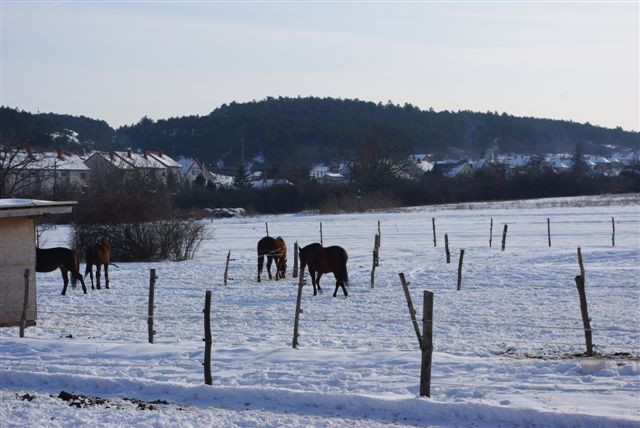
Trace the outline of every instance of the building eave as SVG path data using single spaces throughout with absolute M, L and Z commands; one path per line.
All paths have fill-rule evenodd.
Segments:
M 0 218 L 21 217 L 26 217 L 43 216 L 53 214 L 60 214 L 71 213 L 73 206 L 78 203 L 75 201 L 49 201 L 25 199 L 0 199 Z

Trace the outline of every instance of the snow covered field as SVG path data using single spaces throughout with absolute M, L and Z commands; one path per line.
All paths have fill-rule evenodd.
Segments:
M 91 291 L 85 297 L 79 287 L 60 297 L 62 283 L 59 272 L 38 275 L 38 323 L 20 340 L 17 328 L 0 330 L 0 419 L 4 425 L 40 425 L 71 426 L 81 423 L 216 426 L 348 425 L 543 426 L 639 426 L 640 420 L 640 211 L 637 197 L 601 197 L 417 208 L 362 214 L 324 215 L 302 214 L 217 220 L 208 224 L 209 236 L 192 262 L 120 263 L 111 269 L 111 290 Z M 319 240 L 319 221 L 323 223 L 324 245 L 342 245 L 349 253 L 350 297 L 331 297 L 335 283 L 330 273 L 321 279 L 325 294 L 313 297 L 310 284 L 304 288 L 298 350 L 291 349 L 297 280 L 291 277 L 294 241 L 302 246 Z M 397 273 L 405 273 L 418 314 L 422 313 L 422 290 L 434 291 L 434 345 L 431 399 L 418 398 L 420 353 Z M 267 220 L 271 236 L 282 235 L 289 246 L 289 268 L 286 280 L 256 282 L 255 244 L 264 234 Z M 584 352 L 584 335 L 574 277 L 579 274 L 576 247 L 581 246 L 586 272 L 586 289 L 596 351 L 606 357 L 599 371 L 584 371 L 578 353 Z M 153 411 L 97 406 L 77 409 L 54 397 L 62 390 L 117 400 L 126 397 L 170 402 Z M 205 290 L 212 290 L 213 386 L 203 386 L 203 308 Z M 156 268 L 156 344 L 147 344 L 148 269 Z M 374 290 L 369 287 L 372 248 L 378 219 L 381 223 L 382 240 Z M 67 245 L 69 228 L 47 231 L 44 246 Z M 456 291 L 459 249 L 465 248 L 462 291 Z M 223 286 L 224 261 L 231 250 L 230 285 Z M 452 264 L 445 264 L 444 233 L 449 235 Z M 508 224 L 506 251 L 499 250 L 503 224 Z M 616 220 L 616 246 L 611 247 L 611 216 Z M 433 245 L 431 218 L 436 217 L 437 247 Z M 552 247 L 547 245 L 547 216 L 551 219 Z M 16 398 L 26 392 L 37 394 L 32 402 Z M 493 248 L 488 247 L 490 218 L 493 222 Z

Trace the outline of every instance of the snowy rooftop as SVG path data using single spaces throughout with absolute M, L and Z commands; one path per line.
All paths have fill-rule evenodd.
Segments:
M 126 162 L 138 168 L 165 169 L 166 167 L 164 164 L 154 157 L 148 154 L 146 156 L 143 154 L 132 152 L 122 151 L 118 151 L 114 153 L 121 158 Z
M 25 168 L 30 169 L 45 169 L 68 170 L 75 170 L 84 171 L 89 170 L 89 166 L 85 165 L 84 160 L 80 155 L 71 154 L 64 152 L 61 159 L 57 152 L 32 153 L 32 160 L 26 163 L 29 155 L 25 152 L 20 152 L 15 159 L 15 163 L 21 163 L 25 162 Z
M 163 153 L 157 152 L 149 152 L 148 155 L 156 160 L 168 168 L 180 168 L 182 165 L 167 155 Z
M 74 205 L 78 203 L 75 201 L 53 201 L 30 199 L 25 199 L 8 198 L 4 199 L 0 199 L 0 217 L 18 217 L 38 215 L 65 213 L 71 212 L 73 204 Z

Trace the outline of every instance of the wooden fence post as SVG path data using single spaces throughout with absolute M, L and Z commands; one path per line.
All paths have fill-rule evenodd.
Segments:
M 379 259 L 380 237 L 379 235 L 375 235 L 374 240 L 374 263 L 377 268 L 379 265 Z
M 460 253 L 458 271 L 457 290 L 461 290 L 462 272 L 463 259 L 465 250 L 461 248 Z
M 401 282 L 409 310 L 412 321 L 413 326 L 417 337 L 420 348 L 422 349 L 423 342 L 422 338 L 416 318 L 416 312 L 414 309 L 408 287 L 409 284 L 406 281 L 403 273 L 399 273 L 400 280 Z
M 550 226 L 550 218 L 547 218 L 548 240 L 548 246 L 551 247 L 551 243 Z
M 228 271 L 230 259 L 230 251 L 229 249 L 226 259 L 225 269 L 224 272 L 224 276 L 223 281 L 224 279 L 224 285 L 227 285 L 228 279 Z
M 585 271 L 584 268 L 582 256 L 580 247 L 578 247 L 577 250 L 577 254 L 580 272 L 580 275 L 582 279 L 583 284 L 586 283 Z
M 294 244 L 294 259 L 293 274 L 293 278 L 297 278 L 298 276 L 298 257 L 299 259 L 298 252 L 298 245 L 297 240 Z
M 615 224 L 614 217 L 611 218 L 612 226 L 612 246 L 615 246 Z
M 304 270 L 303 266 L 300 266 L 299 271 L 299 275 L 298 290 L 297 294 L 295 315 L 294 324 L 294 328 L 292 346 L 296 350 L 298 346 L 298 334 L 299 316 L 301 312 L 301 301 L 302 291 L 304 284 Z
M 375 273 L 377 254 L 377 248 L 374 248 L 373 253 L 373 259 L 371 273 L 370 284 L 370 288 L 374 289 L 375 277 Z
M 436 237 L 436 232 L 435 219 L 436 218 L 432 217 L 432 222 L 433 236 L 433 240 L 434 246 L 435 248 L 437 244 Z
M 268 222 L 265 222 L 266 232 L 266 236 L 269 236 Z
M 20 326 L 19 337 L 24 337 L 25 328 L 26 328 L 27 317 L 27 313 L 29 301 L 29 281 L 30 269 L 25 269 L 24 274 L 24 295 Z
M 446 259 L 446 263 L 449 264 L 450 262 L 450 254 L 448 242 L 448 236 L 449 235 L 445 234 L 445 247 Z
M 320 222 L 320 234 L 321 246 L 323 246 L 323 235 L 322 222 Z
M 493 224 L 493 220 L 491 217 L 490 227 L 490 231 L 489 246 L 492 247 L 492 236 Z
M 423 316 L 422 323 L 423 337 L 421 347 L 421 363 L 420 386 L 420 396 L 425 396 L 430 397 L 430 388 L 431 372 L 433 345 L 432 337 L 433 319 L 433 293 L 425 290 L 423 293 Z
M 148 342 L 152 344 L 154 343 L 154 337 L 155 333 L 154 326 L 154 312 L 155 304 L 154 306 L 155 285 L 157 278 L 156 273 L 156 269 L 150 269 L 149 286 L 148 316 L 147 318 L 148 330 Z
M 592 334 L 588 312 L 585 288 L 585 275 L 580 246 L 578 248 L 578 260 L 581 274 L 575 277 L 575 280 L 578 291 L 580 302 L 580 306 L 585 336 L 587 356 L 593 356 Z
M 211 291 L 207 290 L 205 293 L 205 306 L 203 311 L 204 315 L 204 332 L 205 336 L 204 340 L 205 344 L 204 361 L 204 377 L 206 385 L 212 385 L 211 364 L 211 357 L 212 339 L 210 321 L 211 297 Z
M 505 250 L 506 240 L 507 231 L 508 227 L 506 223 L 504 226 L 502 238 L 502 243 L 501 250 L 503 251 Z
M 377 223 L 378 229 L 378 247 L 380 247 L 381 243 L 381 233 L 380 222 L 378 219 Z

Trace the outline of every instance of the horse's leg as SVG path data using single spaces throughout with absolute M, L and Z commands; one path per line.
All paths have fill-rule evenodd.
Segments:
M 309 267 L 309 273 L 311 278 L 313 289 L 313 294 L 314 296 L 317 295 L 316 281 L 315 277 L 316 271 Z
M 87 288 L 86 288 L 84 280 L 81 274 L 79 273 L 78 272 L 78 277 L 80 281 L 84 294 L 87 294 Z
M 316 278 L 316 283 L 318 290 L 319 293 L 322 294 L 323 294 L 323 291 L 321 287 L 320 286 L 320 282 L 319 284 L 320 279 L 323 274 L 324 273 L 318 272 L 317 279 Z
M 101 290 L 100 278 L 101 274 L 101 266 L 98 262 L 96 265 L 96 286 L 97 290 Z
M 273 279 L 272 277 L 271 270 L 271 266 L 273 261 L 273 257 L 271 256 L 267 256 L 267 267 L 268 275 L 269 279 Z
M 109 281 L 108 266 L 108 262 L 104 264 L 104 272 L 105 278 L 106 288 L 109 289 Z
M 275 279 L 277 282 L 280 278 L 280 273 L 279 266 L 280 264 L 279 257 L 274 257 L 273 261 L 274 261 L 276 271 L 275 275 Z
M 337 297 L 337 293 L 339 288 L 342 287 L 344 294 L 345 297 L 349 296 L 346 290 L 345 285 L 343 281 L 336 281 L 336 286 L 333 295 L 333 297 Z
M 261 278 L 260 278 L 263 267 L 264 261 L 264 255 L 259 255 L 258 258 L 258 268 L 257 281 L 260 282 L 261 282 Z
M 91 289 L 94 290 L 94 284 L 93 269 L 93 265 L 88 262 L 87 261 L 87 266 L 88 272 L 90 276 L 91 282 Z M 86 274 L 85 272 L 85 276 L 86 278 Z
M 64 287 L 63 285 L 63 290 L 61 294 L 61 295 L 65 295 L 66 293 L 67 287 L 69 282 L 68 275 L 67 276 L 68 271 L 66 269 L 60 268 L 63 279 Z

